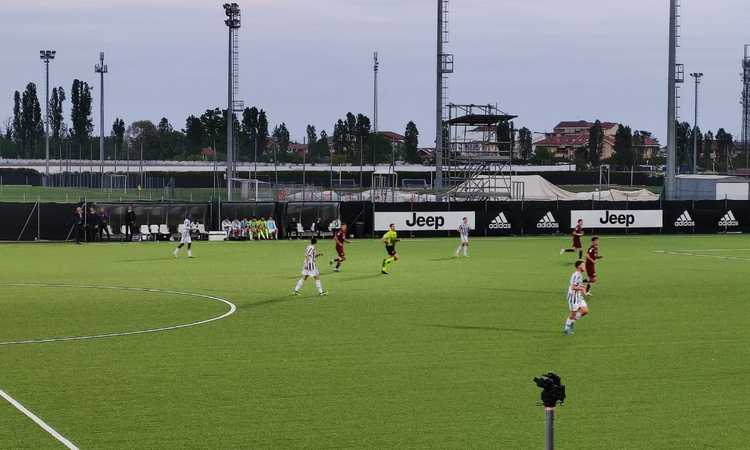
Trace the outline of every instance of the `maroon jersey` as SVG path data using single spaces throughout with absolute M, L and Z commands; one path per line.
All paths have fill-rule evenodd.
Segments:
M 598 248 L 591 246 L 587 251 L 587 259 L 585 263 L 586 269 L 589 276 L 592 276 L 596 274 L 595 267 L 595 261 L 599 259 Z
M 583 236 L 583 230 L 582 226 L 578 225 L 577 224 L 572 234 L 573 240 L 573 247 L 578 249 L 582 248 L 581 239 L 582 234 Z
M 335 242 L 336 250 L 337 252 L 340 256 L 344 254 L 344 244 L 346 239 L 346 235 L 343 230 L 338 230 L 335 234 L 334 238 Z

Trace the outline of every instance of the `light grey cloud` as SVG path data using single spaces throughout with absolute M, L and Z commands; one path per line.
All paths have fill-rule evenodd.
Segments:
M 517 123 L 539 131 L 549 130 L 558 120 L 601 118 L 655 131 L 663 139 L 666 122 L 666 97 L 668 1 L 636 0 L 625 2 L 582 0 L 562 2 L 558 0 L 457 0 L 450 2 L 450 51 L 456 54 L 456 73 L 450 77 L 450 101 L 461 103 L 498 103 L 503 109 L 521 115 Z M 239 2 L 244 11 L 241 35 L 241 95 L 247 105 L 259 105 L 268 111 L 272 125 L 284 120 L 300 140 L 307 122 L 330 132 L 334 121 L 348 111 L 372 113 L 372 51 L 378 50 L 381 58 L 381 128 L 402 131 L 407 120 L 415 120 L 422 133 L 422 144 L 428 145 L 434 136 L 435 26 L 436 0 L 255 0 Z M 107 0 L 50 0 L 44 1 L 0 0 L 0 40 L 5 48 L 0 55 L 0 121 L 11 115 L 12 91 L 31 81 L 43 84 L 42 66 L 37 55 L 42 47 L 59 51 L 53 66 L 53 84 L 69 88 L 73 78 L 82 78 L 99 88 L 92 67 L 102 49 L 108 61 L 106 120 L 108 127 L 116 115 L 129 121 L 167 116 L 176 127 L 183 127 L 186 115 L 226 103 L 226 34 L 220 2 L 200 0 Z M 680 59 L 689 71 L 704 71 L 701 122 L 704 128 L 725 127 L 735 133 L 739 128 L 739 61 L 750 23 L 743 0 L 726 0 L 715 2 L 684 2 Z M 682 118 L 692 120 L 692 84 L 682 89 Z

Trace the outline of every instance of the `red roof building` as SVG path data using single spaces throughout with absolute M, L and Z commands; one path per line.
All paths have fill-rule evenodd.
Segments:
M 544 139 L 535 143 L 535 148 L 545 148 L 551 151 L 555 158 L 573 161 L 577 149 L 588 148 L 590 128 L 594 126 L 594 122 L 582 121 L 563 121 L 554 127 L 553 132 L 546 135 Z M 605 160 L 611 158 L 614 152 L 615 135 L 620 128 L 619 124 L 611 122 L 601 122 L 604 135 L 601 158 Z M 660 149 L 659 142 L 650 136 L 650 133 L 642 134 L 643 144 L 636 146 L 642 157 L 647 159 Z

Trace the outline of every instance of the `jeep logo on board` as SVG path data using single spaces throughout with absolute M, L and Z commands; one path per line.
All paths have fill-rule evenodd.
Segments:
M 407 220 L 405 224 L 409 227 L 428 227 L 433 228 L 437 230 L 441 228 L 445 225 L 445 218 L 442 216 L 424 216 L 418 215 L 415 211 L 411 220 Z
M 612 224 L 625 225 L 627 228 L 635 223 L 635 215 L 631 214 L 618 214 L 610 213 L 610 211 L 605 211 L 604 215 L 599 219 L 599 223 L 603 225 Z

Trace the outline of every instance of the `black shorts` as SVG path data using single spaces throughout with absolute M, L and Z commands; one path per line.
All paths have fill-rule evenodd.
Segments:
M 396 251 L 395 246 L 390 246 L 386 245 L 386 251 L 389 256 L 394 256 L 396 255 Z

